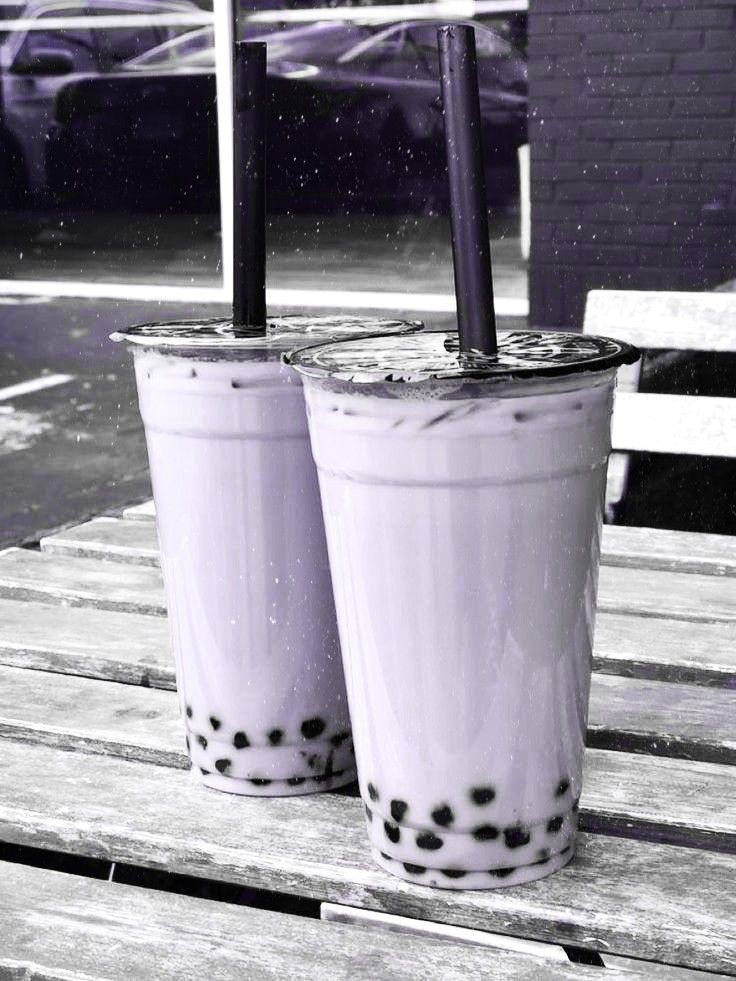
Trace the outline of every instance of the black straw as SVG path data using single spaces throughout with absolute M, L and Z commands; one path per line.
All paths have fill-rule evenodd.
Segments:
M 452 239 L 460 350 L 466 352 L 474 351 L 490 354 L 497 353 L 496 329 L 482 143 L 482 133 L 474 29 L 468 26 L 450 25 L 438 29 L 438 40 L 450 199 Z
M 265 169 L 267 79 L 266 68 L 266 44 L 262 42 L 236 42 L 235 47 L 234 70 L 234 171 L 233 326 L 265 329 L 266 325 Z

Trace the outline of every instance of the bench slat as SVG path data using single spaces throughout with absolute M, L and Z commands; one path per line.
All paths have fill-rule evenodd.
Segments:
M 174 689 L 174 676 L 167 622 L 164 618 L 100 610 L 89 607 L 72 607 L 0 598 L 0 663 L 10 665 L 163 688 Z M 594 670 L 612 675 L 736 689 L 736 624 L 696 623 L 602 613 L 598 613 L 594 647 Z
M 706 574 L 736 576 L 736 540 L 730 536 L 702 534 L 645 528 L 608 525 L 603 528 L 601 557 L 603 564 Z M 152 521 L 128 521 L 111 518 L 99 518 L 41 539 L 41 548 L 45 552 L 61 555 L 95 557 L 124 562 L 155 566 L 159 564 L 159 552 L 155 526 Z
M 6 738 L 184 769 L 189 768 L 175 694 L 97 681 L 0 667 L 0 734 Z M 728 807 L 736 773 L 728 766 L 679 759 L 642 756 L 602 749 L 589 749 L 586 754 L 586 783 L 581 802 L 583 826 L 683 844 L 736 849 L 736 817 Z M 607 692 L 593 700 L 597 709 L 613 718 L 626 714 L 621 699 L 611 712 L 605 704 Z M 618 737 L 612 725 L 600 725 L 606 735 Z M 641 742 L 653 742 L 657 735 L 649 732 Z M 735 697 L 719 693 L 723 699 Z M 728 721 L 722 727 L 728 732 Z
M 3 924 L 3 940 L 0 949 L 0 972 L 5 976 L 39 976 L 86 980 L 103 976 L 111 981 L 127 981 L 131 978 L 173 978 L 261 979 L 330 977 L 350 981 L 357 977 L 414 981 L 424 977 L 460 981 L 472 977 L 526 981 L 535 976 L 584 981 L 598 977 L 599 969 L 564 963 L 546 956 L 506 951 L 445 939 L 393 934 L 233 904 L 92 879 L 39 868 L 0 862 L 0 918 Z M 616 978 L 642 978 L 638 970 L 623 970 Z M 675 973 L 676 981 L 689 981 L 692 972 Z
M 612 336 L 645 349 L 662 349 L 721 352 L 736 352 L 733 326 L 736 315 L 736 297 L 733 293 L 614 290 L 595 290 L 588 293 L 586 305 L 584 332 Z
M 56 745 L 122 755 L 129 753 L 137 759 L 182 767 L 187 766 L 177 700 L 174 692 L 100 680 L 0 666 L 0 732 Z M 654 682 L 598 674 L 593 676 L 588 729 L 588 745 L 596 748 L 729 764 L 736 764 L 736 693 L 685 685 Z M 167 688 L 174 688 L 173 666 Z
M 713 397 L 621 392 L 617 394 L 612 425 L 612 443 L 614 450 L 638 451 L 673 454 L 688 454 L 700 456 L 736 457 L 736 399 Z
M 165 603 L 160 570 L 150 567 L 108 562 L 100 559 L 64 557 L 22 549 L 12 548 L 0 554 L 0 596 L 19 599 L 63 602 L 75 605 L 89 605 L 102 609 L 165 615 Z M 730 578 L 675 572 L 601 566 L 598 599 L 598 610 L 708 622 L 736 622 L 736 583 Z
M 360 801 L 342 794 L 321 794 L 300 798 L 245 798 L 203 790 L 182 770 L 6 741 L 2 745 L 3 779 L 0 783 L 0 838 L 4 841 L 245 884 L 249 886 L 557 943 L 577 944 L 611 953 L 727 973 L 736 963 L 736 901 L 733 888 L 736 857 L 723 853 L 582 833 L 575 861 L 564 871 L 529 885 L 492 891 L 445 892 L 402 883 L 373 865 L 369 856 Z

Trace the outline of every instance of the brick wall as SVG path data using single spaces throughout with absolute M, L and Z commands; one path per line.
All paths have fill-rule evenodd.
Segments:
M 532 199 L 532 243 L 530 265 L 531 323 L 554 325 L 580 325 L 586 292 L 591 288 L 706 289 L 736 275 L 736 0 L 530 0 L 529 23 L 530 128 Z

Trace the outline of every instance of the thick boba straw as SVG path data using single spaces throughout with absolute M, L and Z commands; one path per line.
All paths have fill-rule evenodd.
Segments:
M 236 42 L 234 50 L 234 105 L 233 109 L 234 157 L 233 327 L 248 328 L 255 333 L 266 334 L 266 301 L 265 202 L 267 63 L 267 45 L 262 42 Z
M 437 30 L 450 198 L 452 241 L 460 350 L 465 353 L 478 352 L 492 355 L 497 353 L 496 330 L 483 156 L 475 38 L 473 27 L 450 24 Z

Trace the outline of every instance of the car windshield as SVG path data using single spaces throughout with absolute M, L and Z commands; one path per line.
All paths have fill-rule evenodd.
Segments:
M 197 63 L 203 63 L 214 64 L 214 32 L 212 27 L 208 26 L 187 33 L 157 46 L 146 52 L 126 62 L 125 67 L 132 69 L 152 68 Z

